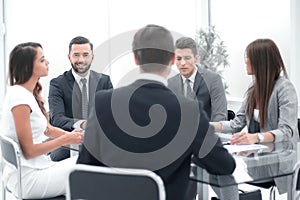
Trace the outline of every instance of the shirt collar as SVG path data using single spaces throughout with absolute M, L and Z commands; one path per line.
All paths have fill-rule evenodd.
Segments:
M 155 81 L 159 82 L 165 85 L 166 87 L 167 85 L 167 79 L 166 79 L 163 77 L 159 75 L 151 73 L 140 73 L 137 77 L 137 79 L 135 80 L 143 79 Z
M 195 82 L 195 78 L 197 73 L 197 69 L 198 69 L 196 65 L 195 68 L 195 69 L 192 75 L 188 78 L 192 84 Z M 183 81 L 184 82 L 186 78 L 184 76 L 180 75 Z
M 81 82 L 81 80 L 80 82 L 81 78 L 86 78 L 87 79 L 87 83 L 89 83 L 89 80 L 90 70 L 88 70 L 88 74 L 87 72 L 86 76 L 83 77 L 78 75 L 74 70 L 73 68 L 72 70 L 72 74 L 74 77 L 76 81 L 80 86 Z

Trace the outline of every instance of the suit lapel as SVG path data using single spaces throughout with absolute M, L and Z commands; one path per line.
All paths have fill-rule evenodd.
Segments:
M 90 72 L 89 83 L 89 103 L 94 101 L 95 95 L 95 94 L 97 87 L 100 77 L 95 72 L 91 70 Z
M 184 95 L 184 91 L 183 87 L 184 89 L 182 77 L 181 78 L 180 74 L 178 74 L 175 76 L 174 83 L 174 91 L 177 95 L 178 94 Z
M 67 74 L 67 78 L 69 86 L 72 90 L 72 105 L 73 117 L 76 118 L 81 118 L 82 115 L 81 106 L 78 105 L 81 105 L 81 92 L 79 86 L 75 80 L 74 76 L 72 74 L 71 69 Z
M 196 95 L 198 95 L 198 91 L 200 87 L 201 83 L 203 80 L 203 76 L 201 76 L 201 74 L 202 72 L 198 70 L 195 77 L 195 81 L 194 84 L 193 89 Z

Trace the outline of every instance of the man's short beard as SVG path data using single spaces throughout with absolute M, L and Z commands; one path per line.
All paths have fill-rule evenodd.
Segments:
M 90 63 L 87 67 L 88 68 L 82 69 L 80 69 L 76 68 L 74 64 L 72 62 L 71 65 L 74 71 L 79 74 L 84 74 L 90 69 L 91 65 Z

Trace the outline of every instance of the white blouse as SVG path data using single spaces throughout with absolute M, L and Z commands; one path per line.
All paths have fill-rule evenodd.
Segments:
M 259 110 L 258 109 L 254 109 L 253 115 L 253 119 L 257 122 L 260 122 L 259 117 Z
M 1 130 L 0 134 L 3 134 L 8 137 L 14 140 L 20 146 L 16 132 L 16 128 L 14 123 L 14 119 L 12 114 L 12 110 L 15 106 L 22 105 L 27 105 L 31 108 L 30 119 L 30 126 L 31 124 L 33 142 L 34 144 L 41 143 L 47 138 L 44 134 L 47 126 L 47 120 L 40 109 L 38 104 L 35 98 L 32 93 L 25 88 L 19 85 L 15 85 L 8 88 L 4 101 L 2 113 L 2 117 L 0 129 Z M 21 152 L 21 165 L 32 168 L 41 169 L 46 168 L 54 164 L 46 155 L 37 156 L 36 158 L 26 159 Z

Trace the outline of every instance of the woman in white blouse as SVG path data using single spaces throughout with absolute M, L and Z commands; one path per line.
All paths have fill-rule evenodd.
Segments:
M 42 88 L 39 82 L 40 77 L 48 76 L 48 66 L 49 62 L 45 59 L 41 44 L 30 42 L 17 45 L 10 54 L 9 63 L 9 72 L 10 86 L 6 94 L 3 107 L 3 113 L 1 125 L 1 133 L 13 139 L 20 147 L 22 151 L 21 159 L 22 175 L 22 184 L 23 198 L 46 198 L 61 195 L 65 193 L 65 183 L 70 167 L 76 163 L 76 157 L 60 162 L 53 162 L 45 155 L 49 152 L 64 145 L 77 144 L 81 144 L 83 137 L 83 133 L 77 130 L 70 132 L 51 126 L 48 122 L 47 115 L 42 98 L 40 93 Z M 9 166 L 5 166 L 3 175 L 9 188 L 13 192 L 17 194 L 16 182 L 17 182 L 16 173 Z M 44 142 L 47 137 L 53 139 Z

